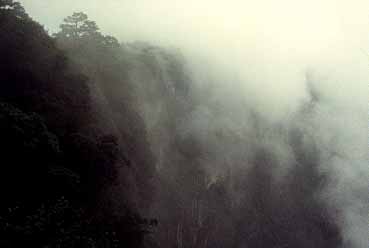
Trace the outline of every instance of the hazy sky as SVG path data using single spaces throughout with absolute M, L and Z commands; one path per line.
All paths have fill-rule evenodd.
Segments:
M 212 75 L 219 78 L 227 74 L 228 79 L 223 82 L 249 98 L 254 97 L 253 105 L 263 111 L 267 117 L 281 118 L 298 108 L 299 104 L 306 96 L 305 74 L 308 69 L 321 73 L 321 77 L 328 78 L 320 87 L 343 104 L 357 110 L 366 116 L 367 108 L 369 72 L 369 0 L 218 0 L 137 0 L 133 1 L 123 0 L 47 0 L 22 0 L 23 5 L 33 18 L 43 24 L 53 33 L 65 17 L 76 11 L 86 12 L 92 20 L 96 21 L 103 33 L 111 34 L 119 38 L 122 42 L 140 40 L 178 47 L 189 57 L 189 61 L 197 64 L 192 67 L 201 73 L 210 74 L 206 70 L 198 69 L 205 63 L 213 63 L 212 73 L 218 71 L 223 75 Z M 203 60 L 195 59 L 202 56 Z
M 309 42 L 309 47 L 323 41 L 327 42 L 338 37 L 340 32 L 347 37 L 355 37 L 354 41 L 363 45 L 369 43 L 369 1 L 363 0 L 260 0 L 256 1 L 244 0 L 213 1 L 209 0 L 137 0 L 133 1 L 123 0 L 65 0 L 61 1 L 53 0 L 21 0 L 27 11 L 37 20 L 52 30 L 56 29 L 64 17 L 75 11 L 84 11 L 97 22 L 104 32 L 111 33 L 125 40 L 140 39 L 170 42 L 185 39 L 196 34 L 199 39 L 214 38 L 220 42 L 229 41 L 223 37 L 229 35 L 236 39 L 245 39 L 241 36 L 261 36 L 276 42 Z
M 250 65 L 248 72 L 256 71 L 259 75 L 261 65 L 263 72 L 262 76 L 269 75 L 275 77 L 272 72 L 276 72 L 281 79 L 287 75 L 282 68 L 287 67 L 303 67 L 321 63 L 325 65 L 336 63 L 340 61 L 344 63 L 358 63 L 359 67 L 367 66 L 369 61 L 364 52 L 369 52 L 369 1 L 365 0 L 223 0 L 216 1 L 210 0 L 107 0 L 103 1 L 99 0 L 21 0 L 23 4 L 32 17 L 44 25 L 53 32 L 65 17 L 76 11 L 84 11 L 94 20 L 98 23 L 103 33 L 113 34 L 122 41 L 143 40 L 156 43 L 173 45 L 196 54 L 209 54 L 224 67 L 232 60 L 231 67 L 237 64 L 244 66 Z M 299 70 L 302 68 L 292 68 L 292 70 Z M 281 69 L 277 71 L 274 66 Z
M 244 85 L 249 93 L 253 87 L 266 89 L 266 99 L 273 95 L 277 102 L 260 103 L 261 109 L 267 104 L 274 107 L 276 103 L 287 108 L 294 101 L 303 97 L 301 87 L 306 68 L 323 66 L 325 71 L 329 70 L 346 78 L 339 89 L 351 92 L 347 97 L 355 96 L 363 103 L 367 98 L 366 86 L 369 79 L 368 66 L 369 38 L 369 1 L 365 0 L 248 0 L 139 0 L 132 1 L 124 0 L 47 0 L 21 0 L 23 4 L 32 17 L 44 25 L 53 32 L 65 17 L 76 11 L 85 11 L 91 19 L 97 22 L 103 33 L 112 34 L 122 41 L 143 40 L 155 43 L 177 46 L 187 53 L 209 55 L 212 61 L 217 61 L 223 70 L 230 69 L 235 77 L 253 79 Z

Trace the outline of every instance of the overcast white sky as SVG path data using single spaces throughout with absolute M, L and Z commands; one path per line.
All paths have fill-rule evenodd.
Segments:
M 260 103 L 262 109 L 268 103 L 271 107 L 283 105 L 287 108 L 303 97 L 304 71 L 308 68 L 319 69 L 333 78 L 331 88 L 327 86 L 330 91 L 340 90 L 334 94 L 345 97 L 345 101 L 354 98 L 362 109 L 367 108 L 367 85 L 369 81 L 369 56 L 364 53 L 369 52 L 369 0 L 363 0 L 201 0 L 86 0 L 20 0 L 33 18 L 46 26 L 51 32 L 55 31 L 65 17 L 76 11 L 83 11 L 100 26 L 103 33 L 112 34 L 124 42 L 128 41 L 141 40 L 178 47 L 188 54 L 203 54 L 219 64 L 222 70 L 230 69 L 243 81 L 238 88 L 245 88 L 247 92 L 263 89 L 265 96 L 259 99 L 275 99 L 276 102 Z
M 222 40 L 223 35 L 229 35 L 240 40 L 240 36 L 261 35 L 269 39 L 279 39 L 309 42 L 320 42 L 325 39 L 334 39 L 338 32 L 344 33 L 346 37 L 355 37 L 355 41 L 362 45 L 369 43 L 369 1 L 365 0 L 255 0 L 223 0 L 219 1 L 205 0 L 137 0 L 133 1 L 123 0 L 47 0 L 21 0 L 27 11 L 37 20 L 52 30 L 56 29 L 64 17 L 75 11 L 83 11 L 96 21 L 104 32 L 113 34 L 124 40 L 152 40 L 168 42 L 184 39 L 188 39 L 188 35 L 193 36 L 197 34 L 199 38 L 216 38 Z

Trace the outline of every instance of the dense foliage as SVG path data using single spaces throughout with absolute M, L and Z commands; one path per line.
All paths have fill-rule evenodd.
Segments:
M 141 218 L 126 205 L 118 216 L 112 209 L 112 200 L 105 196 L 107 191 L 111 190 L 118 176 L 117 167 L 128 167 L 129 161 L 123 157 L 117 134 L 108 131 L 100 132 L 91 95 L 93 81 L 87 76 L 87 72 L 72 62 L 66 53 L 57 47 L 56 41 L 47 34 L 41 26 L 29 17 L 19 3 L 10 1 L 0 1 L 0 62 L 1 66 L 0 81 L 0 122 L 1 176 L 0 239 L 1 247 L 114 247 L 119 246 L 136 247 L 140 245 L 144 231 L 140 222 Z M 104 37 L 98 34 L 96 24 L 86 20 L 85 14 L 80 13 L 67 18 L 56 38 L 67 43 L 70 49 L 85 42 L 108 50 L 119 46 L 117 41 L 112 37 Z M 77 22 L 84 23 L 75 30 L 70 25 Z M 91 66 L 93 61 L 85 65 Z

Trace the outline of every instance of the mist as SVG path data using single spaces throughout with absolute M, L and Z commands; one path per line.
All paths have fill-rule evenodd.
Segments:
M 179 48 L 187 56 L 191 56 L 190 62 L 206 63 L 218 67 L 234 78 L 223 84 L 239 84 L 236 91 L 243 90 L 261 91 L 268 97 L 257 97 L 269 101 L 258 104 L 276 106 L 275 101 L 284 109 L 272 112 L 280 113 L 289 108 L 293 109 L 297 102 L 307 96 L 304 92 L 304 72 L 310 68 L 317 70 L 323 70 L 323 74 L 331 74 L 339 78 L 337 71 L 348 76 L 331 84 L 336 90 L 340 89 L 361 102 L 366 97 L 365 86 L 367 75 L 363 69 L 368 64 L 365 52 L 368 48 L 367 15 L 366 10 L 369 6 L 365 1 L 284 1 L 276 3 L 269 1 L 235 1 L 214 3 L 207 1 L 162 1 L 158 2 L 146 1 L 105 1 L 103 5 L 97 1 L 66 1 L 62 3 L 25 0 L 21 2 L 34 18 L 46 26 L 51 32 L 55 32 L 63 18 L 73 11 L 84 11 L 99 24 L 104 33 L 112 34 L 124 42 L 140 40 L 159 45 Z M 349 84 L 345 81 L 356 81 Z
M 33 18 L 44 25 L 50 33 L 56 32 L 64 17 L 76 11 L 86 12 L 90 18 L 97 22 L 104 33 L 114 35 L 131 50 L 135 41 L 144 41 L 172 52 L 181 59 L 187 90 L 169 90 L 174 81 L 167 71 L 168 62 L 162 62 L 160 52 L 153 53 L 162 77 L 154 80 L 152 74 L 143 72 L 146 67 L 141 65 L 129 73 L 133 82 L 147 82 L 154 90 L 149 91 L 143 86 L 134 86 L 138 109 L 147 129 L 149 145 L 156 159 L 155 167 L 160 179 L 154 182 L 156 191 L 151 208 L 144 210 L 145 214 L 156 216 L 165 223 L 158 228 L 156 240 L 163 245 L 167 227 L 176 226 L 177 242 L 180 225 L 174 219 L 182 219 L 182 210 L 194 212 L 195 206 L 200 205 L 198 198 L 218 206 L 216 215 L 227 219 L 208 239 L 222 233 L 234 240 L 221 239 L 218 247 L 246 247 L 251 244 L 255 247 L 273 247 L 274 237 L 264 242 L 249 241 L 243 233 L 252 233 L 246 223 L 257 222 L 256 226 L 268 228 L 277 236 L 290 235 L 277 231 L 289 214 L 302 226 L 310 231 L 298 234 L 294 244 L 303 247 L 345 247 L 368 248 L 368 198 L 369 176 L 367 147 L 367 107 L 369 75 L 369 2 L 362 0 L 337 0 L 229 1 L 150 1 L 146 0 L 128 1 L 67 0 L 61 1 L 22 0 L 22 4 Z M 197 193 L 193 182 L 180 179 L 181 167 L 192 167 L 206 178 L 204 189 L 210 190 L 219 184 L 224 184 L 226 195 L 220 202 L 209 193 L 204 200 Z M 320 224 L 327 234 L 316 234 L 320 229 L 310 223 L 309 215 L 316 213 L 324 219 L 324 224 Z M 287 222 L 282 225 L 290 234 L 296 225 Z M 159 90 L 158 84 L 170 85 L 165 90 Z M 221 207 L 227 198 L 231 207 Z M 259 211 L 264 217 L 255 217 Z M 184 195 L 172 198 L 171 194 Z M 259 235 L 263 237 L 262 231 L 256 230 Z M 231 209 L 229 213 L 222 209 Z

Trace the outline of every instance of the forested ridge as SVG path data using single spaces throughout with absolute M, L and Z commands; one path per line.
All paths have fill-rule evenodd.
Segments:
M 124 167 L 132 181 L 140 173 L 140 180 L 145 181 L 152 176 L 152 165 L 144 159 L 149 159 L 150 154 L 140 147 L 145 134 L 141 119 L 129 104 L 129 88 L 118 97 L 111 89 L 112 85 L 122 82 L 124 74 L 112 73 L 123 71 L 119 67 L 119 60 L 115 55 L 120 46 L 114 37 L 101 35 L 94 24 L 83 13 L 72 15 L 57 35 L 51 37 L 41 25 L 31 19 L 19 3 L 11 1 L 0 1 L 0 47 L 1 55 L 0 98 L 1 152 L 2 156 L 0 233 L 1 247 L 139 247 L 146 228 L 142 223 L 142 219 L 128 202 L 122 202 L 119 211 L 108 195 L 108 191 L 115 187 L 118 175 L 118 168 Z M 99 104 L 109 105 L 117 119 L 109 120 L 99 108 Z M 86 26 L 70 30 L 74 17 Z M 103 94 L 100 98 L 104 103 L 93 102 L 97 93 Z M 128 183 L 124 186 L 128 192 L 135 186 Z M 88 76 L 92 71 L 96 74 L 93 80 Z M 116 121 L 122 124 L 119 130 L 116 126 Z M 135 155 L 130 150 L 143 152 Z M 136 191 L 144 191 L 138 185 Z
M 233 98 L 230 105 L 223 105 L 217 97 L 226 93 L 209 85 L 195 86 L 180 52 L 151 45 L 144 42 L 122 43 L 115 38 L 103 34 L 96 23 L 84 13 L 73 13 L 63 21 L 58 32 L 49 35 L 41 25 L 30 18 L 20 4 L 11 0 L 0 0 L 0 146 L 1 156 L 0 193 L 0 247 L 164 247 L 173 248 L 284 247 L 319 248 L 340 247 L 342 240 L 341 232 L 333 216 L 340 215 L 317 196 L 327 184 L 327 176 L 318 169 L 323 156 L 318 143 L 301 122 L 307 123 L 325 98 L 311 85 L 314 79 L 307 77 L 310 99 L 294 117 L 295 124 L 270 124 L 249 107 Z M 282 163 L 278 153 L 268 142 L 279 144 L 281 139 L 293 155 L 282 183 L 275 180 L 271 168 Z M 239 108 L 247 123 L 247 128 L 232 127 L 240 118 L 233 110 Z

